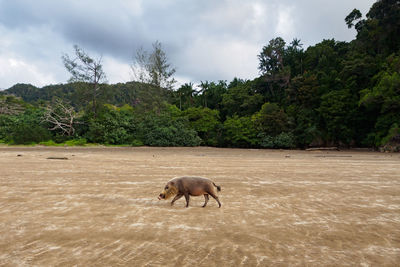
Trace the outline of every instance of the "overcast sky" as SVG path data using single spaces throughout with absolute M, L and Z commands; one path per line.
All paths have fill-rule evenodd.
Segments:
M 161 42 L 163 48 L 172 64 L 177 70 L 175 77 L 180 83 L 206 81 L 231 80 L 235 77 L 250 79 L 258 76 L 258 62 L 257 55 L 270 39 L 280 36 L 289 44 L 293 38 L 299 38 L 305 47 L 316 44 L 324 39 L 332 39 L 343 41 L 349 41 L 355 38 L 355 30 L 347 28 L 344 19 L 354 8 L 358 8 L 364 16 L 376 0 L 180 0 L 0 0 L 0 89 L 6 89 L 17 83 L 29 83 L 40 87 L 51 84 L 66 83 L 70 76 L 62 64 L 61 56 L 65 53 L 73 56 L 73 44 L 78 45 L 95 58 L 102 56 L 104 69 L 109 83 L 126 82 L 131 80 L 130 65 L 137 49 L 142 46 L 146 50 L 151 50 L 151 44 L 157 40 Z

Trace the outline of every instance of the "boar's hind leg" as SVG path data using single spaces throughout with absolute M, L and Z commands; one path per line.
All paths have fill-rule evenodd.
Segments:
M 221 205 L 221 204 L 219 200 L 218 196 L 217 196 L 213 193 L 212 192 L 208 192 L 209 194 L 210 195 L 216 200 L 219 206 L 220 209 Z
M 183 195 L 184 194 L 179 194 L 175 196 L 171 203 L 171 207 L 173 205 L 176 200 L 180 199 Z
M 207 203 L 209 199 L 209 198 L 208 194 L 204 194 L 205 200 L 205 202 L 203 206 L 201 207 L 206 207 Z

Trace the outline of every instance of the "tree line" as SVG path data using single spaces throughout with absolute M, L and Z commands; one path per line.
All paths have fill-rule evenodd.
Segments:
M 202 145 L 228 147 L 289 148 L 304 148 L 312 146 L 377 147 L 398 151 L 400 146 L 400 4 L 397 0 L 378 0 L 364 17 L 356 8 L 345 19 L 346 26 L 357 31 L 357 37 L 349 43 L 328 39 L 304 49 L 299 38 L 288 42 L 279 37 L 270 40 L 260 51 L 258 58 L 260 76 L 252 80 L 235 78 L 231 81 L 204 81 L 197 85 L 187 83 L 174 90 L 174 76 L 175 72 L 159 42 L 153 43 L 153 51 L 138 50 L 132 67 L 135 79 L 130 83 L 107 84 L 100 59 L 94 59 L 76 45 L 74 58 L 64 54 L 63 63 L 72 76 L 68 84 L 51 85 L 40 88 L 25 84 L 17 84 L 2 93 L 0 114 L 0 140 L 8 143 L 61 142 L 94 143 L 121 145 L 179 146 L 191 146 Z

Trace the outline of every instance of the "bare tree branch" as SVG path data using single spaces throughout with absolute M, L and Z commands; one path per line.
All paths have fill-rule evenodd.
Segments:
M 74 135 L 75 131 L 74 125 L 81 122 L 76 121 L 77 115 L 73 107 L 69 106 L 70 105 L 63 103 L 61 99 L 57 99 L 53 105 L 47 107 L 43 117 L 43 121 L 50 123 L 52 126 L 48 129 L 52 131 L 61 130 L 61 134 L 64 135 L 70 136 Z

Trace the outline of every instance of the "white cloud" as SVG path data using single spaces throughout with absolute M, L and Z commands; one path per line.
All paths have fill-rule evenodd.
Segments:
M 132 79 L 131 69 L 129 65 L 130 64 L 123 63 L 110 56 L 105 56 L 107 57 L 103 57 L 103 62 L 102 60 L 103 67 L 107 77 L 108 82 L 112 84 L 122 82 L 122 83 L 131 81 Z
M 250 78 L 257 76 L 257 57 L 258 47 L 244 41 L 231 42 L 230 40 L 221 40 L 198 38 L 192 44 L 189 49 L 186 50 L 182 57 L 190 60 L 186 65 L 187 67 L 186 72 L 191 73 L 200 73 L 196 82 L 208 80 L 230 80 L 235 77 Z
M 30 83 L 36 86 L 42 87 L 49 84 L 53 84 L 58 82 L 56 77 L 55 77 L 50 73 L 45 73 L 41 71 L 39 67 L 31 63 L 26 62 L 21 59 L 15 58 L 8 58 L 0 56 L 0 80 L 2 80 L 2 89 L 6 89 L 17 83 Z
M 286 6 L 284 7 L 280 7 L 278 13 L 277 21 L 277 25 L 275 31 L 275 35 L 279 36 L 288 41 L 289 41 L 294 38 L 294 24 L 293 19 L 294 15 L 293 12 L 294 8 L 291 6 Z
M 68 43 L 63 39 L 49 27 L 45 25 L 37 27 L 30 27 L 23 29 L 8 29 L 0 24 L 0 35 L 2 36 L 0 43 L 0 89 L 6 89 L 17 83 L 30 83 L 36 86 L 43 86 L 56 83 L 67 82 L 67 73 L 63 66 L 61 58 L 62 52 Z

